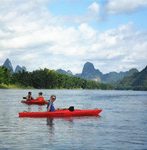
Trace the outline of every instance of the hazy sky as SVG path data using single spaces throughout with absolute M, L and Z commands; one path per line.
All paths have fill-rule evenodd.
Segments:
M 82 71 L 83 64 L 88 61 L 93 63 L 96 69 L 100 70 L 104 73 L 112 71 L 125 71 L 135 67 L 141 71 L 147 64 L 147 0 L 0 0 L 0 66 L 8 58 L 10 59 L 14 67 L 18 64 L 25 67 L 30 71 L 41 68 L 57 69 L 61 68 L 65 70 L 70 70 L 74 73 L 78 73 Z

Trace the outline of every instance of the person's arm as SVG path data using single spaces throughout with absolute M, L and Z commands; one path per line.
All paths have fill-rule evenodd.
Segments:
M 27 97 L 26 95 L 26 99 L 29 100 L 27 101 L 32 100 L 32 96 L 28 95 Z
M 28 96 L 26 96 L 26 100 L 29 101 L 30 99 L 30 97 Z
M 50 111 L 51 105 L 50 100 L 47 105 L 47 111 Z

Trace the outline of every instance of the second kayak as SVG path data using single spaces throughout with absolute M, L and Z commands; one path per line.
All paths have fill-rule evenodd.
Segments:
M 45 105 L 49 102 L 45 101 L 34 100 L 36 99 L 32 100 L 23 100 L 20 102 L 28 105 Z

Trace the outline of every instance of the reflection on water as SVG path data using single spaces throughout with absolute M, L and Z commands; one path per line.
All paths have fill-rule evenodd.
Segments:
M 32 111 L 31 106 L 32 105 L 28 105 L 28 112 L 31 112 Z
M 53 120 L 53 118 L 47 118 L 47 125 L 51 127 L 54 125 Z
M 46 120 L 49 132 L 49 137 L 53 136 L 54 134 L 54 124 L 53 120 L 55 119 L 51 118 L 47 118 Z
M 37 106 L 35 107 L 39 109 L 34 109 L 34 106 L 32 105 L 27 105 L 27 110 L 25 110 L 29 112 L 36 111 L 40 111 L 38 112 L 45 111 L 43 107 L 44 106 L 38 105 L 40 106 L 35 105 Z
M 38 107 L 38 111 L 43 111 L 43 108 L 40 104 Z

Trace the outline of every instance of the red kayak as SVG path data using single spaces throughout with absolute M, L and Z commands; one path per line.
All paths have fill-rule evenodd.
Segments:
M 19 113 L 19 117 L 23 117 L 38 118 L 48 118 L 52 117 L 50 118 L 55 117 L 73 117 L 88 116 L 98 116 L 102 110 L 103 109 L 93 109 L 89 110 L 91 109 L 82 110 L 76 109 L 73 111 L 71 111 L 67 109 L 68 110 L 57 110 L 53 112 L 21 112 Z
M 21 103 L 24 103 L 28 105 L 46 105 L 48 102 L 44 100 L 40 100 L 42 101 L 38 100 L 32 99 L 34 100 L 22 100 Z

